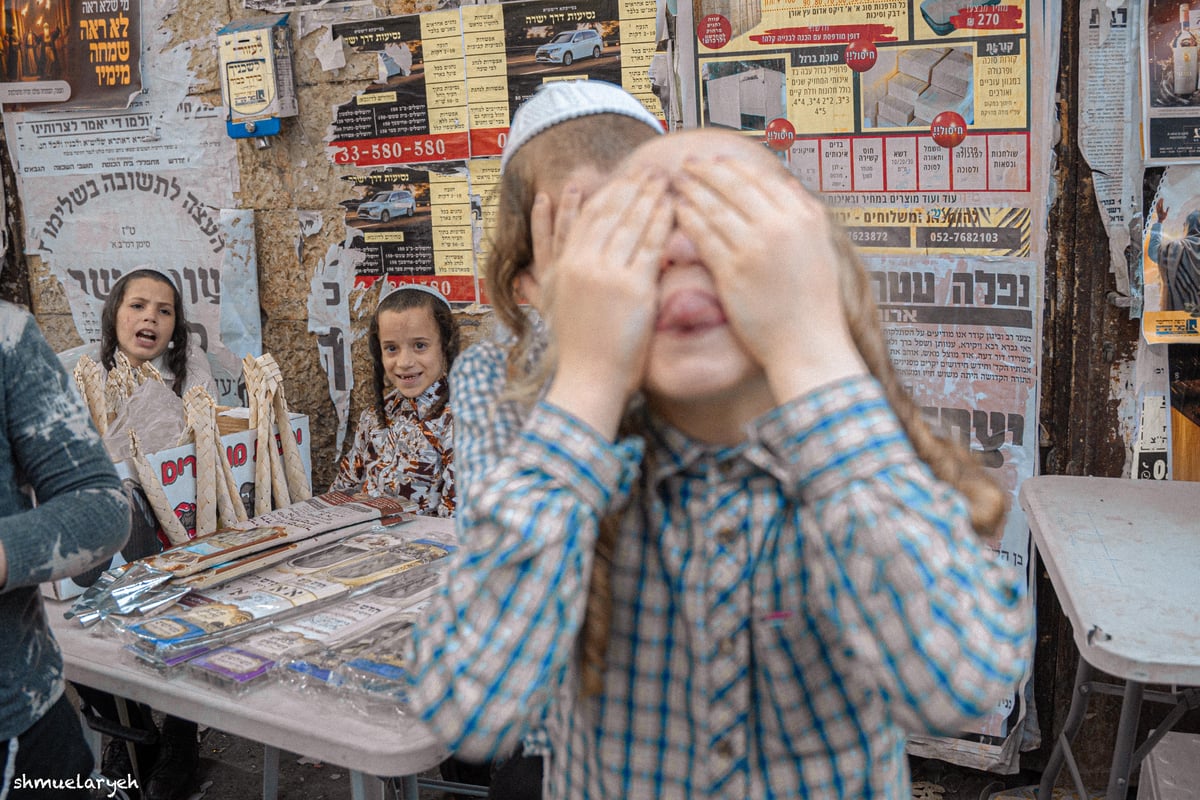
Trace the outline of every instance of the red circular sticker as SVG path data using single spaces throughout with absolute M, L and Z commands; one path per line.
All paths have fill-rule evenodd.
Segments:
M 718 14 L 709 14 L 702 18 L 697 27 L 697 39 L 705 47 L 711 49 L 720 49 L 730 42 L 732 30 L 731 23 L 725 16 Z
M 788 150 L 794 142 L 795 136 L 794 126 L 785 118 L 773 118 L 765 127 L 765 142 L 771 149 L 782 152 Z
M 946 148 L 953 148 L 962 143 L 966 134 L 966 122 L 961 115 L 953 111 L 943 111 L 935 116 L 931 123 L 930 129 L 932 137 L 937 144 Z
M 868 39 L 860 38 L 848 45 L 845 52 L 845 60 L 848 67 L 856 72 L 865 72 L 871 69 L 876 63 L 878 56 L 878 51 L 874 43 Z

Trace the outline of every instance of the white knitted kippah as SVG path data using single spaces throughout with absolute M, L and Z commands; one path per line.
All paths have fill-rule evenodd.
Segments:
M 552 81 L 544 84 L 515 111 L 501 159 L 502 171 L 517 150 L 538 134 L 564 121 L 590 115 L 607 113 L 623 115 L 647 123 L 659 133 L 663 132 L 662 123 L 634 97 L 618 86 L 607 82 L 595 80 L 573 80 L 569 81 Z

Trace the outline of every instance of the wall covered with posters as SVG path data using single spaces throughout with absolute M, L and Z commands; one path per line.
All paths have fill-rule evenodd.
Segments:
M 656 52 L 657 6 L 648 0 L 539 0 L 458 7 L 458 2 L 355 2 L 339 4 L 148 0 L 51 0 L 53 30 L 70 31 L 74 40 L 119 30 L 125 38 L 92 54 L 122 56 L 131 79 L 117 86 L 65 49 L 60 60 L 17 62 L 3 87 L 5 133 L 19 184 L 35 311 L 59 350 L 96 341 L 99 311 L 111 285 L 127 270 L 148 264 L 171 274 L 184 292 L 190 325 L 208 348 L 225 401 L 237 402 L 236 363 L 245 355 L 270 350 L 283 365 L 291 405 L 313 417 L 314 472 L 318 484 L 331 478 L 335 459 L 368 388 L 353 376 L 366 374 L 365 319 L 384 285 L 411 281 L 434 284 L 461 308 L 468 335 L 491 330 L 481 270 L 493 214 L 498 162 L 512 111 L 546 79 L 591 78 L 622 84 L 656 111 L 662 106 L 650 87 L 649 66 Z M 233 140 L 227 135 L 215 46 L 217 32 L 233 22 L 263 19 L 288 12 L 299 113 L 274 138 Z M 22 25 L 20 8 L 10 4 L 6 25 Z
M 35 312 L 59 350 L 95 340 L 99 307 L 119 274 L 145 263 L 171 273 L 184 290 L 190 321 L 225 374 L 221 392 L 237 399 L 236 362 L 245 355 L 271 351 L 282 366 L 291 407 L 310 416 L 315 483 L 328 483 L 351 421 L 368 401 L 365 326 L 382 286 L 402 282 L 434 284 L 456 303 L 471 339 L 491 333 L 483 268 L 495 207 L 499 155 L 513 110 L 544 81 L 580 76 L 620 83 L 669 125 L 724 127 L 763 141 L 836 210 L 871 269 L 893 356 L 930 419 L 977 452 L 1012 493 L 1036 468 L 1037 391 L 1053 86 L 1045 77 L 1057 71 L 1055 5 L 1028 0 L 961 5 L 937 0 L 696 0 L 693 4 L 646 0 L 532 0 L 460 6 L 453 0 L 385 0 L 324 3 L 218 0 L 117 0 L 103 26 L 88 21 L 92 0 L 52 0 L 73 3 L 60 22 L 79 34 L 112 30 L 117 13 L 141 18 L 128 40 L 133 90 L 91 99 L 109 73 L 90 75 L 97 85 L 70 89 L 75 102 L 33 104 L 19 91 L 53 79 L 37 69 L 9 72 L 10 91 L 3 121 L 20 188 Z M 289 13 L 299 111 L 275 138 L 232 140 L 226 132 L 214 43 L 220 27 L 281 12 Z M 1036 744 L 1039 735 L 1024 692 L 962 736 L 915 741 L 916 752 L 1001 772 L 1015 772 L 1019 750 Z M 999 550 L 1015 571 L 1029 569 L 1024 519 L 1014 513 Z M 122 56 L 128 48 L 102 46 L 94 52 Z
M 1200 95 L 1196 80 L 1200 41 L 1200 8 L 1194 3 L 1141 0 L 1107 3 L 1085 0 L 1080 12 L 1080 150 L 1095 173 L 1095 196 L 1106 222 L 1112 268 L 1121 302 L 1129 306 L 1131 318 L 1140 321 L 1142 333 L 1127 392 L 1132 411 L 1132 456 L 1126 472 L 1134 478 L 1200 480 L 1200 397 L 1197 365 L 1200 361 L 1200 172 Z

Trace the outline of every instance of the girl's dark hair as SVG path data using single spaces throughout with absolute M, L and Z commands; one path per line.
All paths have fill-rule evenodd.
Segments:
M 374 384 L 375 414 L 380 425 L 386 425 L 384 406 L 384 397 L 386 386 L 381 347 L 379 339 L 379 317 L 384 311 L 399 312 L 414 308 L 425 308 L 429 310 L 438 329 L 447 373 L 460 349 L 460 339 L 458 326 L 448 305 L 429 292 L 402 287 L 384 297 L 379 303 L 370 323 L 368 341 L 372 360 Z M 431 410 L 431 415 L 435 415 L 443 409 L 448 401 L 447 392 Z
M 155 280 L 171 288 L 173 299 L 175 324 L 168 348 L 165 352 L 166 364 L 174 375 L 172 390 L 178 395 L 182 395 L 187 375 L 187 357 L 189 330 L 186 320 L 181 293 L 172 280 L 161 272 L 148 268 L 139 268 L 123 275 L 113 287 L 104 304 L 101 315 L 101 342 L 100 353 L 102 366 L 107 370 L 112 370 L 116 364 L 115 360 L 118 347 L 116 328 L 117 315 L 132 281 L 143 277 Z

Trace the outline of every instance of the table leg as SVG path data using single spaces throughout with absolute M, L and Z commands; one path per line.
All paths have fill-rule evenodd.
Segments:
M 262 790 L 263 800 L 277 800 L 279 784 L 279 765 L 280 753 L 279 749 L 268 745 L 264 745 L 263 777 Z
M 1126 681 L 1116 740 L 1106 796 L 1106 800 L 1125 800 L 1129 786 L 1129 775 L 1145 685 L 1134 681 Z
M 400 785 L 402 800 L 419 800 L 420 790 L 417 775 L 407 775 L 397 779 Z
M 384 782 L 378 778 L 358 771 L 351 771 L 350 776 L 352 800 L 384 800 Z
M 95 765 L 95 771 L 99 772 L 102 765 L 102 755 L 103 747 L 102 734 L 89 726 L 82 718 L 80 721 L 86 743 L 93 754 Z
M 146 770 L 142 771 L 142 766 L 139 761 L 136 747 L 132 741 L 125 741 L 124 746 L 127 750 L 134 775 L 141 781 L 148 780 L 147 774 L 153 765 L 146 765 Z M 127 728 L 131 727 L 128 702 L 123 696 L 115 696 L 115 702 L 118 714 L 118 720 L 122 726 Z
M 1053 787 L 1061 771 L 1068 750 L 1082 724 L 1089 701 L 1089 690 L 1087 685 L 1091 679 L 1094 670 L 1081 655 L 1078 662 L 1070 709 L 1061 734 L 1053 749 L 1039 785 L 1037 796 L 1040 800 L 1051 800 Z

